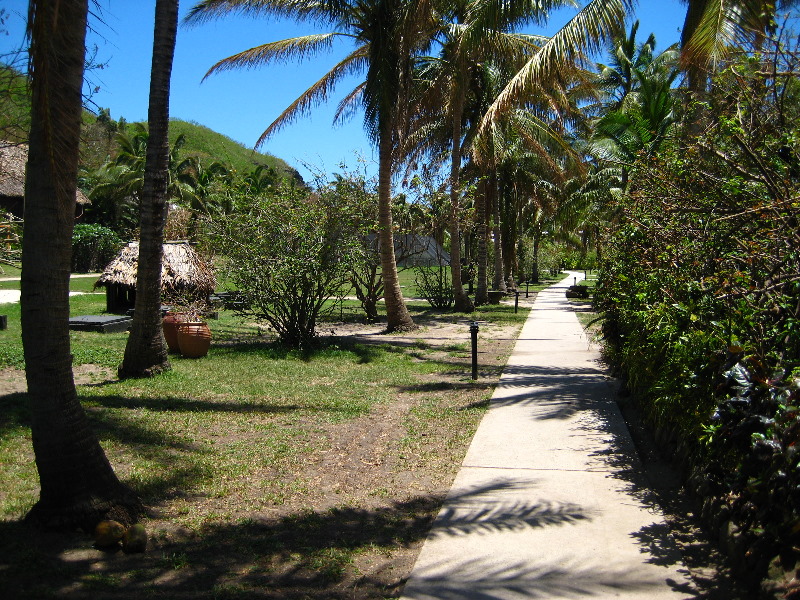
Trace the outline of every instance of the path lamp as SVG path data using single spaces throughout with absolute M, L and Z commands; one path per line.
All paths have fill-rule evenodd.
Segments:
M 472 379 L 475 380 L 478 378 L 478 360 L 477 353 L 478 355 L 477 345 L 479 326 L 477 321 L 472 321 L 470 324 L 471 344 L 472 352 Z

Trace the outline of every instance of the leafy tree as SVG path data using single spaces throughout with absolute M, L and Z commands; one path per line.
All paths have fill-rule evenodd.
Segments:
M 161 268 L 163 248 L 163 233 L 166 219 L 170 178 L 169 174 L 170 148 L 168 136 L 170 79 L 174 54 L 178 15 L 178 0 L 156 0 L 155 24 L 148 117 L 149 131 L 140 209 L 140 235 L 134 318 L 122 363 L 118 370 L 120 377 L 142 377 L 151 376 L 171 368 L 163 335 L 161 320 Z
M 88 0 L 31 0 L 29 20 L 32 91 L 30 142 L 25 187 L 25 212 L 21 293 L 22 337 L 31 414 L 31 433 L 41 489 L 39 499 L 27 516 L 29 520 L 49 526 L 72 528 L 79 525 L 90 531 L 102 519 L 111 517 L 128 525 L 136 520 L 141 506 L 135 494 L 118 480 L 99 443 L 79 402 L 73 378 L 68 324 L 69 312 L 69 277 L 79 149 L 86 21 L 88 9 Z
M 687 126 L 682 136 L 646 161 L 638 160 L 632 173 L 628 195 L 620 196 L 620 217 L 614 225 L 595 298 L 606 315 L 604 327 L 608 353 L 650 419 L 664 432 L 671 432 L 711 505 L 725 506 L 726 518 L 743 525 L 740 533 L 748 551 L 765 558 L 752 568 L 763 576 L 772 557 L 779 555 L 789 563 L 798 559 L 795 525 L 800 517 L 798 455 L 790 449 L 799 444 L 796 377 L 800 371 L 800 295 L 798 218 L 800 93 L 797 33 L 780 25 L 775 34 L 722 61 L 706 94 L 698 132 Z
M 106 227 L 94 224 L 77 224 L 74 228 L 72 242 L 72 272 L 82 272 L 87 273 L 101 270 L 113 259 L 124 243 L 114 231 Z
M 415 327 L 404 301 L 398 280 L 393 235 L 391 182 L 398 152 L 409 119 L 412 59 L 423 51 L 432 38 L 431 3 L 426 0 L 381 0 L 320 3 L 311 1 L 269 0 L 205 0 L 194 7 L 187 18 L 192 23 L 235 12 L 256 15 L 282 15 L 335 27 L 330 33 L 310 35 L 264 44 L 222 60 L 211 68 L 210 73 L 236 68 L 259 66 L 281 60 L 301 59 L 331 47 L 337 38 L 356 42 L 356 48 L 297 99 L 263 132 L 256 145 L 260 145 L 267 137 L 316 104 L 325 100 L 342 77 L 355 71 L 366 71 L 365 80 L 340 103 L 339 116 L 348 114 L 351 106 L 360 101 L 365 110 L 365 127 L 379 151 L 379 178 L 378 191 L 381 263 L 389 331 L 411 329 Z
M 384 286 L 380 268 L 381 264 L 376 235 L 377 221 L 376 182 L 359 173 L 345 172 L 341 174 L 335 174 L 332 182 L 321 186 L 324 197 L 335 198 L 335 206 L 346 207 L 352 236 L 358 241 L 359 251 L 355 254 L 350 273 L 350 283 L 365 313 L 367 320 L 374 323 L 378 318 L 378 302 L 382 299 Z
M 377 203 L 377 183 L 374 179 L 367 179 L 363 173 L 345 171 L 334 175 L 332 182 L 321 184 L 319 193 L 325 197 L 335 199 L 334 204 L 342 214 L 341 227 L 347 227 L 354 239 L 358 240 L 359 250 L 351 267 L 350 282 L 368 320 L 372 323 L 378 319 L 378 302 L 383 298 L 384 288 L 379 247 Z M 407 204 L 403 196 L 394 198 L 393 207 L 395 230 L 395 250 L 398 261 L 401 265 L 418 251 L 413 244 L 414 234 L 423 232 L 421 223 L 426 220 L 418 203 Z
M 230 282 L 240 291 L 242 304 L 240 313 L 267 322 L 278 335 L 281 342 L 289 346 L 307 348 L 313 345 L 317 334 L 316 326 L 321 315 L 335 306 L 329 300 L 337 298 L 347 291 L 350 274 L 361 248 L 361 240 L 351 218 L 360 218 L 342 205 L 342 196 L 329 189 L 311 197 L 307 191 L 282 188 L 270 197 L 262 196 L 255 198 L 251 205 L 234 213 L 212 217 L 210 224 L 215 247 L 224 253 Z

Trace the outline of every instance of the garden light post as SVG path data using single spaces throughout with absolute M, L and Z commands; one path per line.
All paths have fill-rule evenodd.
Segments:
M 478 355 L 477 345 L 479 326 L 477 321 L 472 321 L 470 324 L 471 344 L 472 352 L 472 379 L 475 380 L 478 378 L 478 362 L 477 353 Z

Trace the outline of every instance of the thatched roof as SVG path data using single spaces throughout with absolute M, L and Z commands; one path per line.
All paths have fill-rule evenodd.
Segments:
M 173 291 L 191 291 L 209 295 L 216 286 L 216 281 L 212 268 L 200 259 L 196 251 L 186 242 L 164 243 L 161 276 L 162 290 L 166 292 Z M 137 273 L 139 249 L 139 242 L 130 242 L 118 254 L 106 267 L 94 287 L 115 284 L 135 288 Z
M 23 198 L 24 192 L 25 172 L 28 155 L 28 146 L 24 144 L 12 144 L 0 141 L 0 196 Z M 76 203 L 82 205 L 90 204 L 90 201 L 79 188 L 76 195 Z

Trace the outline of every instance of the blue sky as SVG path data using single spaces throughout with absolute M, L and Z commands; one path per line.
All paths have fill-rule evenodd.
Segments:
M 264 129 L 299 95 L 323 74 L 346 49 L 299 64 L 275 65 L 255 70 L 221 73 L 201 81 L 208 68 L 218 60 L 261 43 L 308 33 L 308 28 L 294 23 L 232 17 L 198 26 L 179 26 L 172 82 L 170 116 L 201 123 L 251 148 Z M 110 109 L 113 118 L 125 117 L 128 121 L 146 121 L 155 0 L 99 0 L 100 12 L 95 7 L 87 42 L 89 49 L 97 45 L 97 61 L 107 63 L 106 68 L 92 72 L 89 77 L 92 86 L 100 89 L 91 97 L 97 106 Z M 372 162 L 375 158 L 359 115 L 344 125 L 333 127 L 332 122 L 337 100 L 354 87 L 356 79 L 342 82 L 330 103 L 313 111 L 312 115 L 301 118 L 269 139 L 260 150 L 279 156 L 294 166 L 308 179 L 309 171 L 302 164 L 307 163 L 328 173 L 335 171 L 342 160 L 353 167 L 357 153 Z M 686 9 L 679 0 L 641 0 L 634 16 L 641 21 L 638 38 L 643 41 L 650 32 L 655 32 L 659 50 L 678 41 Z M 0 36 L 0 55 L 21 45 L 28 0 L 0 0 L 0 7 L 8 12 L 6 26 L 9 35 Z M 553 14 L 548 27 L 530 31 L 548 35 L 564 24 L 576 11 L 566 10 Z M 185 0 L 181 4 L 181 18 L 195 2 Z

